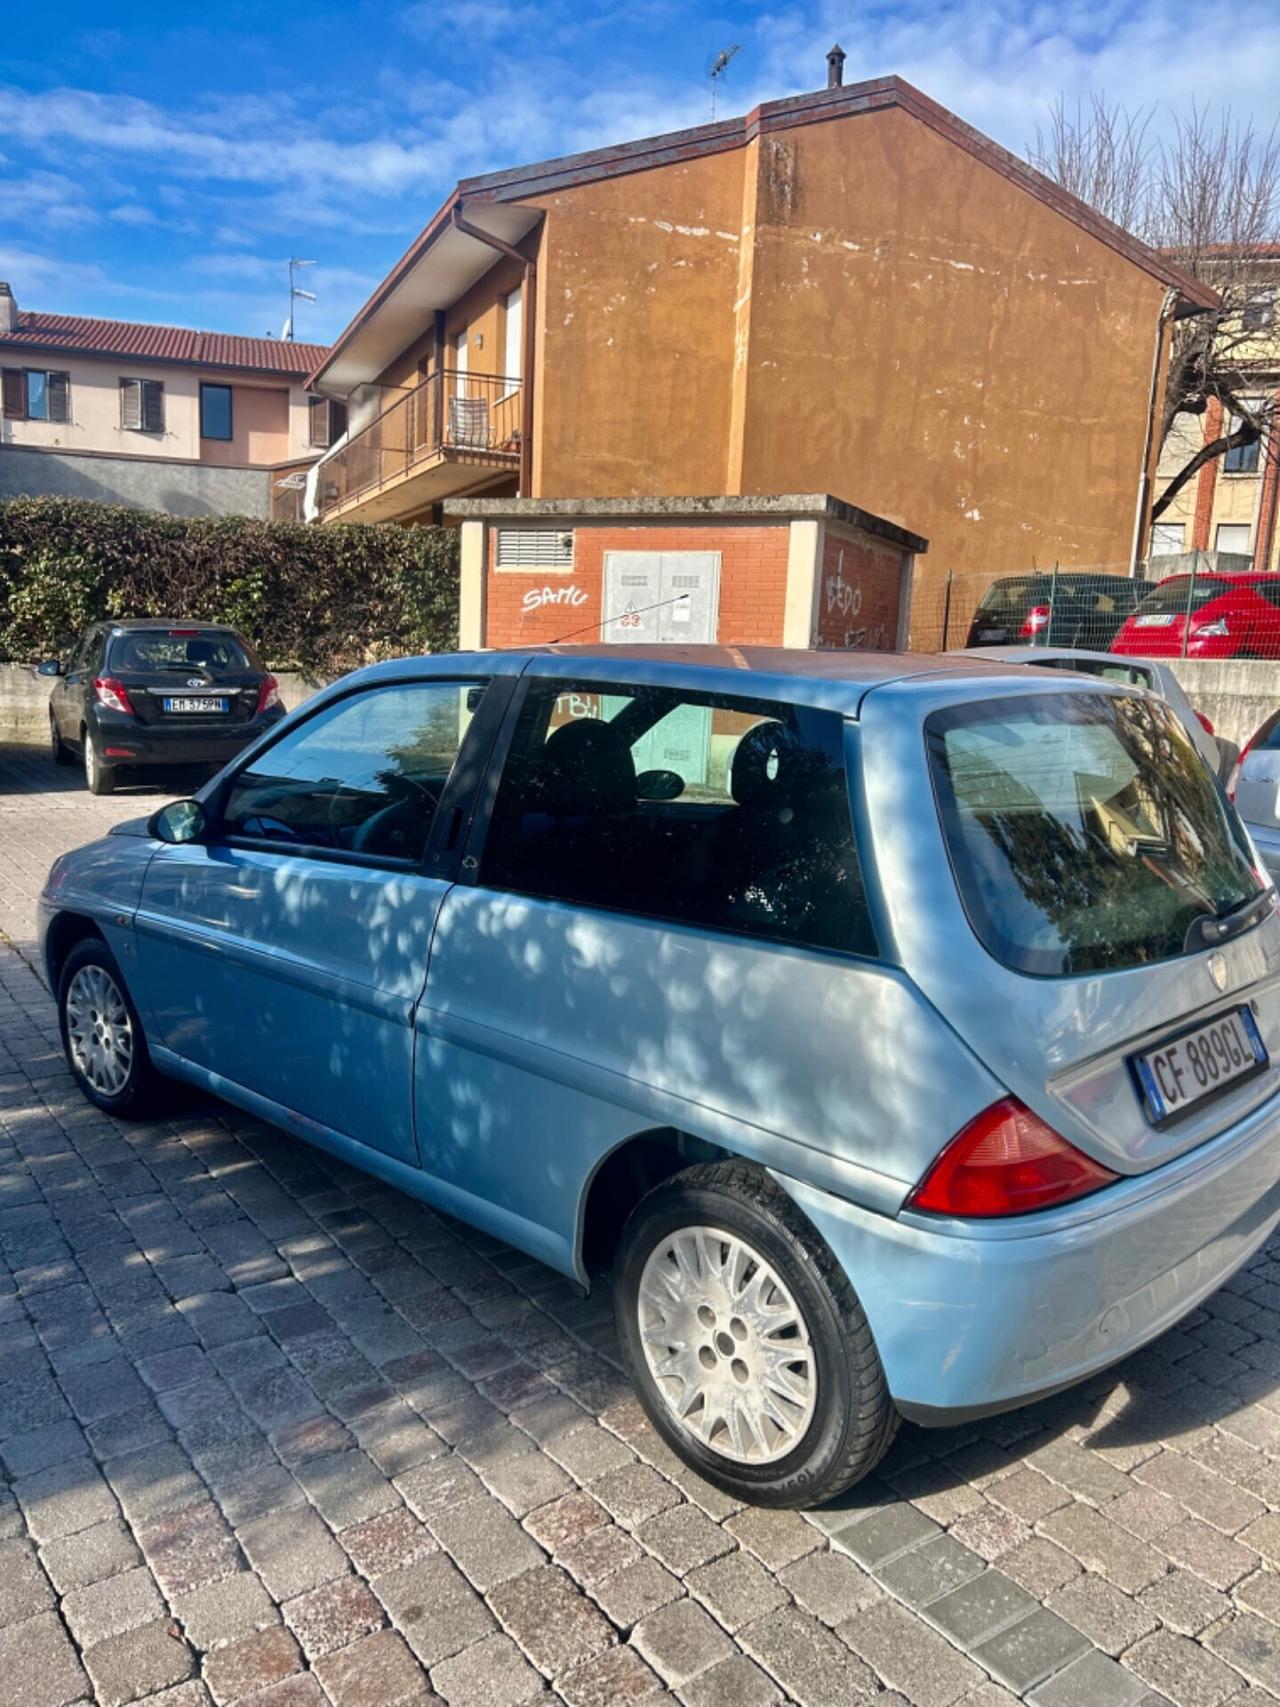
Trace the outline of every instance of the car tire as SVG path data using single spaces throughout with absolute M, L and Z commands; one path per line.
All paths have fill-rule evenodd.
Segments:
M 114 956 L 102 938 L 93 935 L 74 944 L 63 966 L 58 989 L 58 1017 L 66 1060 L 81 1092 L 95 1106 L 116 1116 L 137 1118 L 150 1114 L 163 1099 L 166 1083 L 152 1065 L 138 1012 Z
M 55 765 L 65 767 L 73 763 L 73 756 L 58 733 L 56 722 L 51 712 L 49 718 L 50 744 L 50 754 L 52 761 Z
M 668 1179 L 642 1198 L 623 1227 L 615 1270 L 614 1306 L 619 1335 L 642 1404 L 659 1435 L 701 1476 L 735 1498 L 760 1506 L 806 1508 L 826 1502 L 868 1474 L 889 1448 L 899 1425 L 871 1330 L 851 1285 L 829 1248 L 783 1190 L 762 1169 L 739 1163 L 697 1165 Z M 760 1325 L 765 1297 L 775 1318 L 787 1310 L 791 1319 Z M 772 1377 L 767 1385 L 756 1378 L 763 1369 Z
M 116 784 L 116 768 L 103 763 L 93 736 L 86 728 L 82 737 L 85 778 L 88 791 L 95 796 L 112 795 Z

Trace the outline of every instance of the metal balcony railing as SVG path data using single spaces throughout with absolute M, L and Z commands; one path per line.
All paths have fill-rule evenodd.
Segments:
M 521 387 L 520 379 L 443 370 L 406 392 L 322 465 L 318 498 L 322 515 L 441 455 L 486 467 L 518 467 L 520 451 Z

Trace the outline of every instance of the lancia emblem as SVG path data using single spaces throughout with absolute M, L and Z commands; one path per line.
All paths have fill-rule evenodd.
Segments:
M 1220 993 L 1226 990 L 1228 979 L 1228 970 L 1225 956 L 1220 952 L 1215 951 L 1208 960 L 1208 971 L 1213 983 Z
M 203 678 L 188 678 L 186 685 L 190 688 L 198 688 L 203 686 L 204 682 Z

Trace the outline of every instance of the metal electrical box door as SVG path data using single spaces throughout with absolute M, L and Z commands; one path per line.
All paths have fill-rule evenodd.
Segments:
M 609 551 L 604 554 L 604 604 L 602 638 L 611 643 L 715 643 L 717 630 L 720 552 L 673 552 Z

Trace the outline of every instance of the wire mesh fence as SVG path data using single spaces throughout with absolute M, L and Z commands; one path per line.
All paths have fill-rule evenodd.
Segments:
M 908 643 L 911 650 L 933 652 L 972 648 L 1026 646 L 1107 652 L 1152 658 L 1231 659 L 1280 659 L 1280 574 L 1254 571 L 1249 557 L 1226 553 L 1190 552 L 1153 558 L 1132 568 L 1127 562 L 1085 565 L 1058 564 L 1006 572 L 919 574 L 912 598 Z

